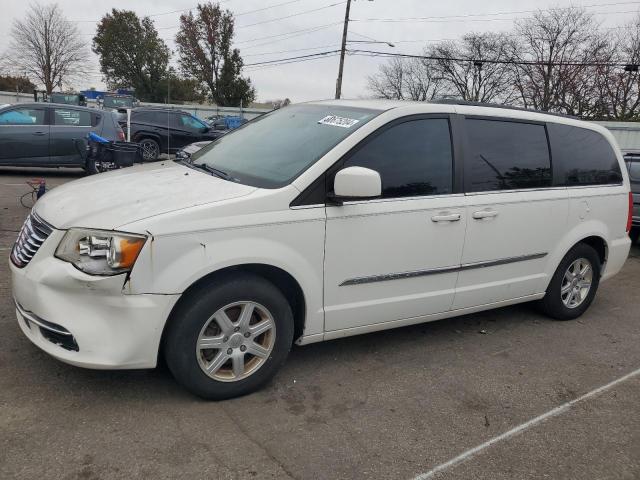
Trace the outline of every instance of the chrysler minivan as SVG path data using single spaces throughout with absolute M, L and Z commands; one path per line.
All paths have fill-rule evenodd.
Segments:
M 601 126 L 539 112 L 465 104 L 373 101 L 329 101 L 294 105 L 272 112 L 218 139 L 186 160 L 145 165 L 85 178 L 57 187 L 39 200 L 24 224 L 10 256 L 14 298 L 19 326 L 33 343 L 56 358 L 77 366 L 102 369 L 155 367 L 161 354 L 177 380 L 192 392 L 207 399 L 223 399 L 254 391 L 271 379 L 284 362 L 293 343 L 304 344 L 446 318 L 523 302 L 534 302 L 552 319 L 567 320 L 581 316 L 592 302 L 600 283 L 620 271 L 630 249 L 631 201 L 628 174 L 611 134 Z

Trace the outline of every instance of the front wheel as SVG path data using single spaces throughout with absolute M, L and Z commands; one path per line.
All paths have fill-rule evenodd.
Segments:
M 236 274 L 220 281 L 205 284 L 188 293 L 172 316 L 165 339 L 164 350 L 166 361 L 176 380 L 193 393 L 206 399 L 219 400 L 243 395 L 257 390 L 274 376 L 286 359 L 293 340 L 293 316 L 290 305 L 280 290 L 262 277 L 246 274 Z
M 539 304 L 544 313 L 556 320 L 570 320 L 579 317 L 587 310 L 594 298 L 599 285 L 601 266 L 599 255 L 591 246 L 581 243 L 572 248 L 563 259 L 554 274 L 544 297 Z
M 143 161 L 153 161 L 157 160 L 160 154 L 160 147 L 157 141 L 149 138 L 144 138 L 139 143 L 142 149 Z

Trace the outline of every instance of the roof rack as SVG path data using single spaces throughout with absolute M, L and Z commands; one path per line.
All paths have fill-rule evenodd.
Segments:
M 168 110 L 178 112 L 186 112 L 183 108 L 171 106 L 155 106 L 141 105 L 137 107 L 134 108 L 137 110 L 159 110 L 163 111 Z
M 550 112 L 527 108 L 500 104 L 469 101 L 454 99 L 443 98 L 439 99 L 431 100 L 430 103 L 439 104 L 462 105 L 494 108 L 528 112 L 567 118 L 578 119 L 578 117 L 560 113 Z

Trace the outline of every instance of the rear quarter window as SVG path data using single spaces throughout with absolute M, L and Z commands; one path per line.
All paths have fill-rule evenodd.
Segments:
M 554 172 L 554 183 L 558 186 L 580 186 L 618 184 L 622 184 L 622 175 L 616 154 L 608 140 L 602 135 L 596 131 L 584 128 L 550 123 L 547 127 L 551 146 Z

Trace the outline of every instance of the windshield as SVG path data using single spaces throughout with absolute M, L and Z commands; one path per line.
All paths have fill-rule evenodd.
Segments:
M 296 105 L 283 108 L 262 116 L 225 135 L 192 156 L 192 161 L 195 166 L 207 166 L 223 172 L 238 182 L 262 188 L 279 188 L 288 184 L 340 142 L 382 112 L 377 110 L 326 105 Z
M 50 94 L 50 102 L 52 103 L 67 104 L 71 104 L 75 105 L 79 104 L 79 95 L 53 94 Z
M 133 108 L 133 99 L 128 97 L 112 97 L 104 96 L 104 106 L 110 108 L 122 108 L 120 107 L 129 108 Z

